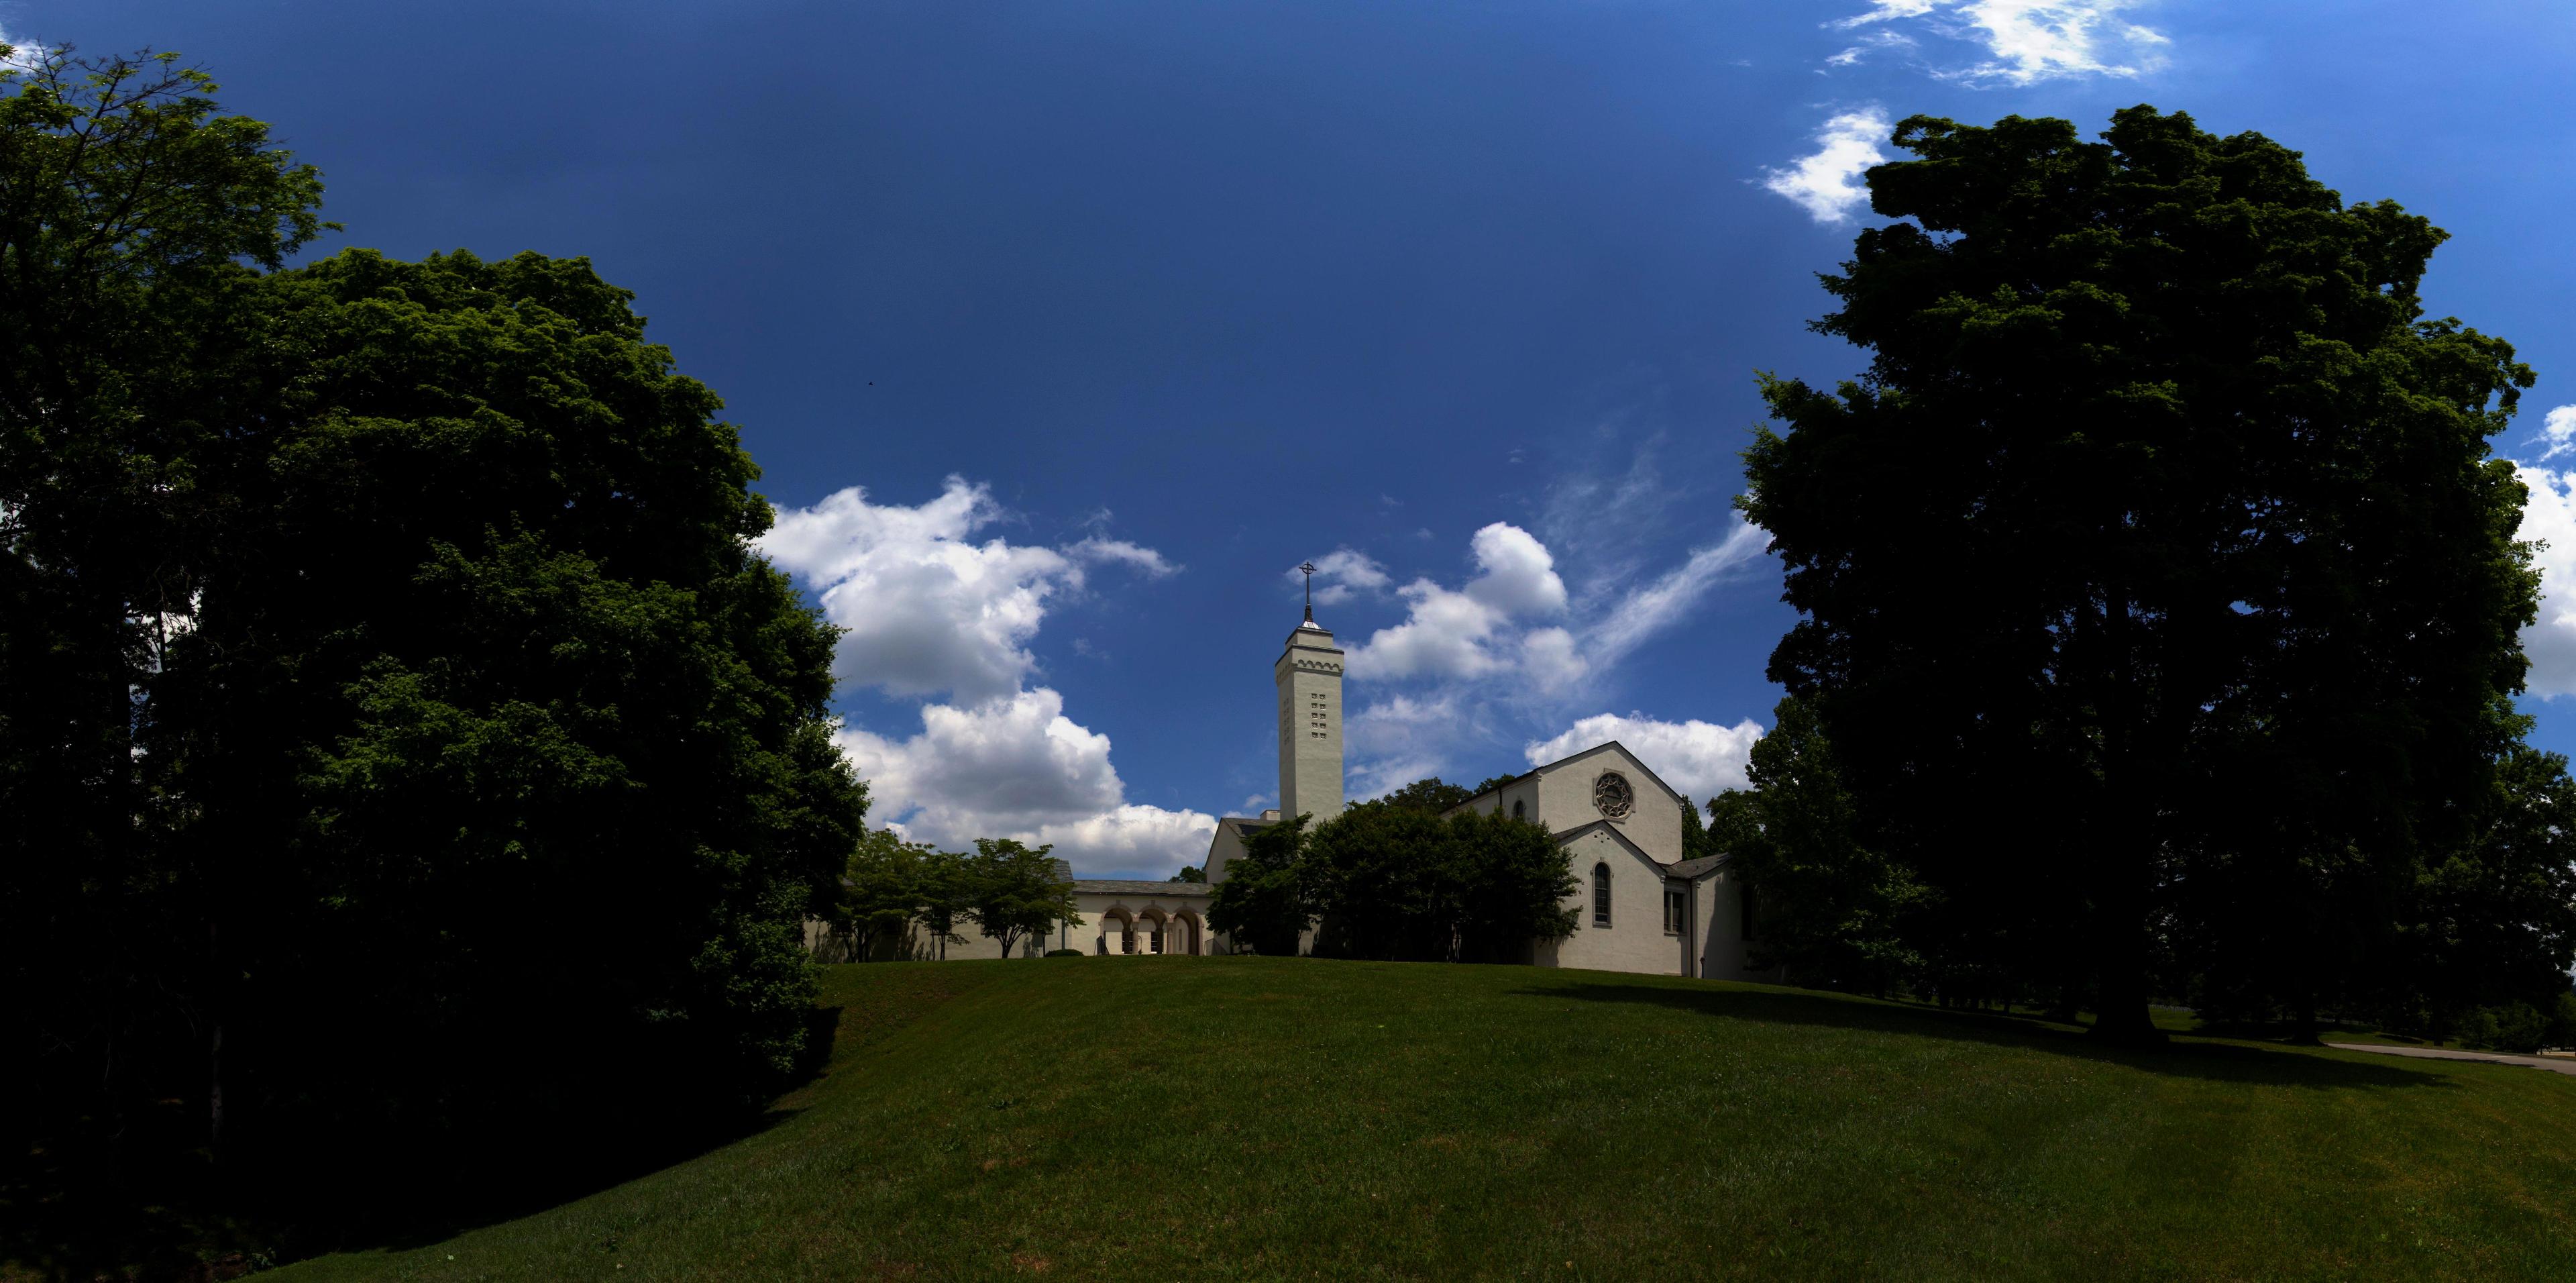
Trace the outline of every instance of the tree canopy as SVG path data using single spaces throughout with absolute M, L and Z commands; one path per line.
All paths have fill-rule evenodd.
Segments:
M 2443 232 L 2389 200 L 2348 205 L 2284 147 L 2257 134 L 2214 137 L 2181 113 L 2121 110 L 2098 143 L 2064 120 L 2009 118 L 1984 128 L 1919 115 L 1898 124 L 1893 143 L 1909 157 L 1868 171 L 1873 210 L 1897 222 L 1864 230 L 1828 289 L 1840 307 L 1814 325 L 1870 351 L 1866 374 L 1831 391 L 1766 377 L 1762 391 L 1785 432 L 1761 431 L 1747 453 L 1746 516 L 1771 534 L 1799 620 L 1772 655 L 1770 676 L 1812 707 L 1861 810 L 1861 841 L 1916 870 L 1947 907 L 1934 927 L 1946 949 L 2006 948 L 2011 967 L 2072 978 L 2100 1003 L 2107 1036 L 2152 1037 L 2143 1007 L 2175 913 L 2226 895 L 2266 906 L 2258 921 L 2202 922 L 2202 953 L 2255 967 L 2241 983 L 2308 1010 L 2363 953 L 2389 942 L 2426 852 L 2457 845 L 2520 729 L 2507 700 L 2525 671 L 2516 631 L 2533 617 L 2535 578 L 2516 532 L 2524 491 L 2487 445 L 2534 377 L 2504 341 L 2423 312 L 2417 288 Z
M 1 1055 L 38 1082 L 40 1126 L 121 1130 L 168 1098 L 188 1102 L 205 1145 L 235 1170 L 361 1171 L 399 1153 L 415 1169 L 467 1135 L 617 1125 L 648 1096 L 657 1115 L 757 1099 L 801 1058 L 814 991 L 800 919 L 834 890 L 866 799 L 828 735 L 832 631 L 749 546 L 770 515 L 722 402 L 646 338 L 631 299 L 580 259 L 446 255 L 406 264 L 363 249 L 282 267 L 316 233 L 320 182 L 253 122 L 219 113 L 209 80 L 160 57 L 77 61 L 55 54 L 31 74 L 0 79 L 0 727 L 0 965 L 25 1006 Z M 653 1063 L 652 1082 L 601 1081 L 599 1065 Z

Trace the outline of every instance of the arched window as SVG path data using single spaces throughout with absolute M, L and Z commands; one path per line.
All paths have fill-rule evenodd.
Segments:
M 1596 927 L 1609 927 L 1611 923 L 1611 873 L 1606 863 L 1598 863 L 1593 872 L 1593 922 Z
M 1526 819 L 1526 807 L 1525 800 L 1515 800 L 1512 805 L 1513 818 L 1517 820 Z

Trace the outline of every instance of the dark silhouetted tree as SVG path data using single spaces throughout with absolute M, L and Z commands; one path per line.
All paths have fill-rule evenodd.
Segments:
M 1786 433 L 1762 432 L 1747 453 L 1746 516 L 1770 532 L 1800 621 L 1773 653 L 1769 675 L 1813 706 L 1879 849 L 1916 869 L 1952 910 L 1979 914 L 2063 967 L 2049 940 L 2079 942 L 2105 1037 L 2152 1040 L 2145 1004 L 2182 878 L 2265 897 L 2268 931 L 2301 944 L 2252 952 L 2307 962 L 2259 978 L 2288 1005 L 2312 1004 L 2322 971 L 2389 940 L 2424 852 L 2449 846 L 2516 730 L 2504 701 L 2525 671 L 2515 633 L 2533 614 L 2535 579 L 2515 534 L 2523 489 L 2487 446 L 2533 378 L 2504 342 L 2423 314 L 2416 289 L 2442 232 L 2391 202 L 2348 205 L 2269 138 L 2208 135 L 2182 114 L 2121 110 L 2099 143 L 2064 121 L 2009 118 L 1985 128 L 1914 116 L 1893 137 L 1909 158 L 1868 172 L 1873 209 L 1898 222 L 1861 231 L 1850 262 L 1823 282 L 1841 306 L 1814 327 L 1870 350 L 1866 375 L 1831 392 L 1766 377 L 1763 394 Z

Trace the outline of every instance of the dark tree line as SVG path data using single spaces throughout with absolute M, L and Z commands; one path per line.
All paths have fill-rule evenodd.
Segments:
M 0 73 L 0 816 L 0 977 L 13 1154 L 42 1150 L 58 1184 L 86 1176 L 167 1204 L 157 1155 L 231 1198 L 271 1177 L 382 1209 L 476 1137 L 543 1138 L 758 1100 L 805 1055 L 815 987 L 799 932 L 810 901 L 832 892 L 866 804 L 824 720 L 834 633 L 748 545 L 771 518 L 715 393 L 679 373 L 620 291 L 579 259 L 447 255 L 405 264 L 361 249 L 287 266 L 319 234 L 320 179 L 249 120 L 221 113 L 210 80 L 164 56 L 76 60 L 57 52 L 28 74 Z M 414 1182 L 369 1187 L 397 1159 Z
M 2522 747 L 2520 628 L 2533 620 L 2537 579 L 2517 531 L 2525 491 L 2489 446 L 2534 378 L 2504 341 L 2423 313 L 2417 288 L 2443 232 L 2390 201 L 2348 204 L 2269 138 L 2206 134 L 2187 116 L 2137 107 L 2089 142 L 2068 121 L 2009 118 L 1985 129 L 1916 116 L 1893 139 L 1910 157 L 1869 171 L 1873 209 L 1895 222 L 1859 233 L 1852 260 L 1822 281 L 1840 307 L 1814 324 L 1869 351 L 1867 372 L 1831 392 L 1768 377 L 1763 392 L 1784 431 L 1757 434 L 1740 508 L 1772 535 L 1800 621 L 1774 651 L 1769 674 L 1791 692 L 1748 795 L 1719 800 L 1713 825 L 1758 870 L 1782 955 L 1823 980 L 1873 986 L 1896 976 L 2098 1010 L 2102 1035 L 2148 1040 L 2150 996 L 2187 997 L 2214 1012 L 2315 1021 L 2321 1010 L 2404 1012 L 2421 1025 L 2501 1002 L 2555 1004 L 2570 958 L 2566 763 Z

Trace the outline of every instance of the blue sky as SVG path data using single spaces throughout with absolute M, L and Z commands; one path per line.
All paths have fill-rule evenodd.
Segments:
M 2560 3 L 2216 3 L 2209 0 L 1829 0 L 1817 3 L 768 3 L 20 2 L 0 4 L 10 40 L 181 50 L 326 175 L 334 247 L 585 255 L 628 289 L 683 368 L 723 394 L 785 517 L 770 550 L 846 625 L 845 743 L 875 787 L 874 819 L 942 843 L 1002 832 L 1055 841 L 1085 872 L 1162 875 L 1203 852 L 1212 816 L 1261 807 L 1276 791 L 1270 663 L 1299 614 L 1292 565 L 1322 563 L 1320 617 L 1352 648 L 1351 775 L 1356 794 L 1431 773 L 1470 782 L 1612 734 L 1699 795 L 1733 783 L 1777 696 L 1761 670 L 1783 627 L 1778 571 L 1729 511 L 1759 368 L 1830 381 L 1858 368 L 1858 353 L 1803 331 L 1860 218 L 1853 175 L 1896 117 L 2062 115 L 2092 129 L 2137 101 L 2282 139 L 2350 200 L 2395 198 L 2453 232 L 2425 287 L 2430 307 L 2511 339 L 2543 376 L 2505 450 L 2527 465 L 2536 495 L 2527 533 L 2552 537 L 2534 695 L 2575 694 L 2576 471 L 2575 352 L 2565 318 L 2575 282 L 2576 8 Z M 2576 748 L 2576 702 L 2534 698 L 2542 744 Z

